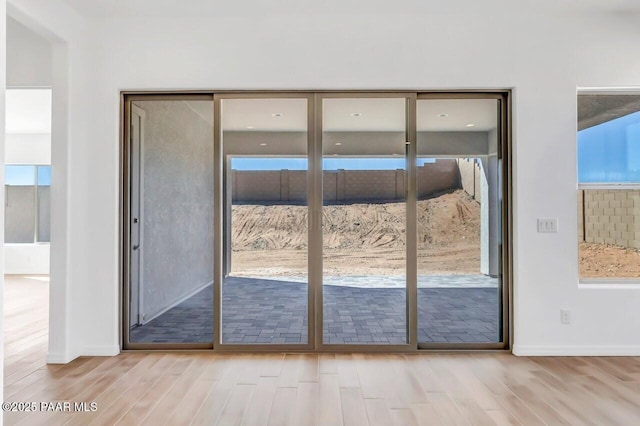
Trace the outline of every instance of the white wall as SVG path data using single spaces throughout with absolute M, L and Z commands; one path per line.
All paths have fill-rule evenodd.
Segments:
M 7 85 L 11 87 L 47 87 L 52 85 L 52 43 L 10 17 L 6 19 L 7 25 Z M 51 134 L 31 133 L 14 133 L 5 135 L 5 164 L 51 164 Z M 6 273 L 13 274 L 49 274 L 49 245 L 37 244 L 9 244 L 4 247 L 5 251 L 4 260 Z
M 83 307 L 86 286 L 73 275 L 85 272 L 82 252 L 75 249 L 75 240 L 82 239 L 86 230 L 74 227 L 74 220 L 86 213 L 83 204 L 83 192 L 87 192 L 83 176 L 88 174 L 87 164 L 77 152 L 71 149 L 72 145 L 83 146 L 78 134 L 85 131 L 83 125 L 87 118 L 86 110 L 79 106 L 87 100 L 85 75 L 89 73 L 89 41 L 84 27 L 86 23 L 67 5 L 58 0 L 9 0 L 6 13 L 50 42 L 52 46 L 52 111 L 51 152 L 52 174 L 51 199 L 51 237 L 49 307 L 49 347 L 47 357 L 48 362 L 68 362 L 82 353 L 108 353 L 101 348 L 88 348 L 84 341 L 84 322 L 90 322 Z M 75 74 L 72 82 L 70 78 L 72 68 Z M 18 72 L 9 68 L 8 74 Z M 72 121 L 75 131 L 70 131 Z M 111 346 L 111 353 L 116 353 Z M 73 102 L 76 106 L 71 108 Z
M 4 257 L 5 261 L 4 270 L 4 274 L 34 274 L 45 275 L 49 274 L 49 268 L 50 244 L 4 244 Z
M 6 81 L 6 0 L 0 0 L 0 164 L 4 164 L 4 144 L 5 122 L 5 103 Z M 4 330 L 4 303 L 4 267 L 0 263 L 0 330 Z M 4 361 L 0 366 L 0 401 L 4 401 Z M 4 241 L 4 202 L 0 208 L 0 241 Z M 4 333 L 0 333 L 0 359 L 4 360 Z M 0 173 L 0 194 L 4 200 L 4 174 Z M 3 255 L 3 249 L 0 243 L 0 254 Z M 0 416 L 0 425 L 3 425 L 3 420 Z
M 5 164 L 11 164 L 46 165 L 51 164 L 51 134 L 7 134 L 5 137 Z
M 52 55 L 50 43 L 44 38 L 38 35 L 14 19 L 8 17 L 7 22 L 7 63 L 9 64 L 7 78 L 7 86 L 12 87 L 34 87 L 51 86 L 52 82 L 52 76 L 51 72 L 52 62 Z
M 640 86 L 640 36 L 637 16 L 597 14 L 588 17 L 577 13 L 554 17 L 548 10 L 527 9 L 522 2 L 495 1 L 480 10 L 472 0 L 461 0 L 430 14 L 427 2 L 418 10 L 387 4 L 384 13 L 376 14 L 368 8 L 341 13 L 340 5 L 316 11 L 271 12 L 267 15 L 238 11 L 228 15 L 221 4 L 218 17 L 95 20 L 81 35 L 91 48 L 83 47 L 76 34 L 70 47 L 68 167 L 67 171 L 68 203 L 66 212 L 68 317 L 66 356 L 117 352 L 119 342 L 118 180 L 119 91 L 125 89 L 391 89 L 514 88 L 514 272 L 515 352 L 519 354 L 640 354 L 640 285 L 630 289 L 578 287 L 576 195 L 576 86 Z M 537 217 L 558 217 L 560 225 L 558 234 L 537 234 Z M 573 325 L 560 325 L 560 308 L 572 308 Z M 59 14 L 46 15 L 34 8 L 42 21 L 58 22 Z M 490 5 L 502 5 L 506 9 L 494 10 Z

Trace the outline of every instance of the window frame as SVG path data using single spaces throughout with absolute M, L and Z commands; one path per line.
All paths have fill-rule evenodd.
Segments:
M 602 284 L 605 288 L 613 288 L 617 285 L 621 285 L 621 288 L 629 288 L 640 286 L 640 277 L 617 278 L 609 277 L 582 277 L 580 271 L 580 253 L 579 246 L 582 241 L 578 240 L 577 246 L 578 285 L 590 288 L 596 288 Z M 616 190 L 620 191 L 631 190 L 640 190 L 640 182 L 597 182 L 579 183 L 578 144 L 578 116 L 576 115 L 576 192 L 578 196 L 579 191 L 592 190 Z M 578 88 L 576 94 L 576 113 L 578 112 L 577 100 L 581 95 L 604 96 L 640 96 L 640 88 L 624 88 L 620 87 L 608 88 L 602 88 L 595 87 L 591 88 Z

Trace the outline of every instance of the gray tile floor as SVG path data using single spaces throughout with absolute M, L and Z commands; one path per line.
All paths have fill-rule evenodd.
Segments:
M 224 280 L 222 322 L 223 342 L 232 344 L 289 343 L 305 343 L 307 339 L 307 286 L 302 283 L 252 278 L 229 277 Z M 469 286 L 473 281 L 469 276 L 438 276 L 434 287 L 425 286 L 418 289 L 418 336 L 420 342 L 498 342 L 498 288 L 489 286 L 485 277 L 476 277 L 485 284 L 481 287 L 460 287 L 460 281 Z M 324 290 L 324 343 L 338 344 L 349 343 L 369 344 L 406 343 L 405 292 L 403 288 L 358 287 L 334 285 L 325 285 Z M 131 330 L 131 342 L 208 342 L 212 341 L 213 319 L 212 308 L 213 288 L 209 287 L 143 326 Z M 447 278 L 451 280 L 451 286 L 443 286 Z

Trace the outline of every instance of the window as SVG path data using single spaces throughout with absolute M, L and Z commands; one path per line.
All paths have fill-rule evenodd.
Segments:
M 6 165 L 5 170 L 5 243 L 25 243 L 50 242 L 50 200 L 51 166 L 47 165 L 40 166 L 32 165 Z
M 640 279 L 640 94 L 578 94 L 578 213 L 579 273 L 580 279 Z

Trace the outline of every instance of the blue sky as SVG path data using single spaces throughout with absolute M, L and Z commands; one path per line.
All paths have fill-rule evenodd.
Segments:
M 327 158 L 323 159 L 323 170 L 330 170 L 345 169 L 348 170 L 389 170 L 404 169 L 406 165 L 404 158 L 400 157 L 398 158 Z M 268 158 L 246 157 L 232 158 L 232 169 L 239 170 L 279 170 L 283 169 L 294 170 L 307 170 L 307 160 L 302 158 Z M 433 162 L 436 160 L 430 159 L 419 159 L 417 165 L 421 165 L 427 162 Z
M 578 132 L 578 182 L 583 183 L 608 183 L 612 182 L 631 183 L 640 183 L 640 111 Z
M 35 177 L 34 165 L 7 165 L 5 168 L 5 185 L 23 186 L 34 185 Z M 38 166 L 38 184 L 42 186 L 47 186 L 51 184 L 51 166 Z

